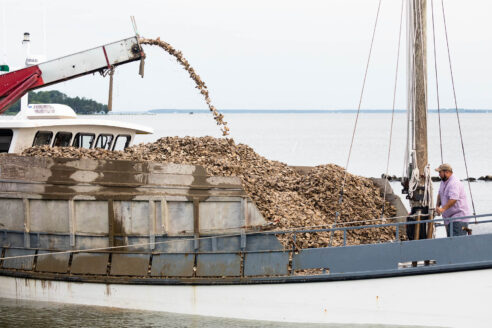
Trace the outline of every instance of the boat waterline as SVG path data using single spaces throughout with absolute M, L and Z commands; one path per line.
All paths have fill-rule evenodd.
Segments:
M 488 298 L 492 291 L 492 269 L 485 269 L 446 273 L 387 278 L 340 281 L 282 284 L 188 286 L 166 285 L 142 285 L 66 282 L 0 276 L 0 297 L 22 300 L 42 301 L 111 307 L 126 309 L 158 311 L 207 316 L 285 322 L 352 324 L 383 324 L 463 327 L 464 326 L 485 327 L 487 323 L 489 303 L 482 301 Z M 466 282 L 466 285 L 456 286 L 456 281 Z

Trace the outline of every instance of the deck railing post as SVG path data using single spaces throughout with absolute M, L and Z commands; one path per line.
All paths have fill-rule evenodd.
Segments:
M 346 246 L 346 235 L 347 231 L 345 227 L 343 230 L 343 245 Z
M 295 261 L 294 257 L 295 253 L 296 243 L 296 234 L 294 231 L 293 235 L 293 239 L 292 254 L 292 258 L 291 271 L 291 275 L 294 275 L 295 269 L 294 270 L 295 265 L 294 261 Z

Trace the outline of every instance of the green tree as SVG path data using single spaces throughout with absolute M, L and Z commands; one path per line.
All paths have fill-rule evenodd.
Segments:
M 53 91 L 49 91 L 29 92 L 29 103 L 32 104 L 49 104 L 47 103 L 63 104 L 67 105 L 73 109 L 77 114 L 86 114 L 107 113 L 108 111 L 107 105 L 102 104 L 95 101 L 91 99 L 77 97 L 73 98 L 68 96 L 60 91 L 55 90 Z M 20 101 L 17 102 L 9 108 L 6 112 L 6 114 L 14 114 L 19 112 L 20 108 Z

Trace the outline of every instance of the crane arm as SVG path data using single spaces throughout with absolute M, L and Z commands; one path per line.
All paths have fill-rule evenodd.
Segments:
M 26 93 L 32 90 L 72 79 L 89 74 L 107 69 L 130 62 L 145 59 L 145 54 L 138 42 L 137 36 L 126 39 L 63 57 L 11 72 L 0 76 L 0 114 L 6 110 Z

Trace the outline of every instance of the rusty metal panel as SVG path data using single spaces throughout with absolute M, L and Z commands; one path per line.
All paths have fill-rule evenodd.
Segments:
M 48 255 L 38 256 L 37 258 L 36 271 L 45 272 L 62 273 L 66 273 L 68 270 L 68 266 L 69 262 L 70 254 L 66 253 L 60 254 L 52 253 Z M 38 254 L 42 254 L 51 253 L 46 251 L 39 251 Z
M 174 235 L 193 234 L 194 228 L 194 213 L 193 202 L 177 201 L 168 201 L 168 217 L 167 215 L 168 222 L 165 223 L 168 235 Z
M 169 276 L 188 277 L 193 275 L 194 259 L 194 254 L 161 254 L 157 255 L 154 255 L 152 261 L 151 276 Z
M 119 249 L 119 251 L 124 252 L 128 252 L 145 251 L 149 251 L 149 237 L 135 237 L 119 236 L 115 236 L 114 239 L 114 246 L 122 246 L 127 245 L 130 247 L 127 247 Z M 132 245 L 140 245 L 138 246 L 130 246 Z
M 266 221 L 259 210 L 253 202 L 249 201 L 247 203 L 247 215 L 245 219 L 245 224 L 248 226 L 259 226 L 264 225 L 267 223 Z
M 200 234 L 210 234 L 219 233 L 222 231 L 233 232 L 238 231 L 244 225 L 243 218 L 243 209 L 240 201 L 206 201 L 204 202 L 200 202 L 199 207 L 200 216 L 199 229 Z
M 76 274 L 94 274 L 101 275 L 106 274 L 108 261 L 109 259 L 109 254 L 105 253 L 77 253 L 73 255 L 71 269 L 71 273 Z
M 289 258 L 289 254 L 286 252 L 267 252 L 263 253 L 249 253 L 245 254 L 244 275 L 249 276 L 259 276 L 282 275 L 287 275 L 288 270 Z
M 5 257 L 13 257 L 18 256 L 31 255 L 32 256 L 27 257 L 12 259 L 7 259 L 3 261 L 3 268 L 13 269 L 28 270 L 32 270 L 33 265 L 35 257 L 33 255 L 35 254 L 35 250 L 17 249 L 6 249 L 5 253 Z
M 2 233 L 2 246 L 9 247 L 20 247 L 20 248 L 24 247 L 24 233 L 22 232 L 10 232 L 10 231 L 6 233 Z
M 82 236 L 78 235 L 80 236 L 76 236 L 76 244 L 75 248 L 78 249 L 86 249 L 97 248 L 108 247 L 109 245 L 109 240 L 107 236 Z
M 31 232 L 46 232 L 69 233 L 69 212 L 68 201 L 62 200 L 30 200 Z
M 111 275 L 136 276 L 145 276 L 147 275 L 150 257 L 150 255 L 146 254 L 112 254 L 111 272 L 110 270 Z
M 197 257 L 197 276 L 240 276 L 241 257 L 239 254 L 198 254 Z
M 75 232 L 90 233 L 108 233 L 108 205 L 107 201 L 83 201 L 79 200 L 74 202 L 75 208 L 76 227 Z
M 228 237 L 224 237 L 220 236 L 208 237 L 200 240 L 200 244 L 199 251 L 204 252 L 213 252 L 217 251 L 224 252 L 235 252 L 240 250 L 240 236 Z
M 13 199 L 10 198 L 6 199 L 0 199 L 0 229 L 13 230 L 24 230 L 24 204 L 22 199 Z
M 155 230 L 156 235 L 163 234 L 167 233 L 166 232 L 166 225 L 168 214 L 168 208 L 166 200 L 164 196 L 160 201 L 155 201 L 155 216 L 156 232 Z
M 49 249 L 66 250 L 71 249 L 70 242 L 70 236 L 68 235 L 41 234 L 40 234 L 36 244 L 31 244 L 34 246 L 45 249 Z
M 148 235 L 149 231 L 149 205 L 148 201 L 114 201 L 114 220 L 115 218 L 114 227 L 115 227 L 114 232 L 128 235 Z
M 194 252 L 194 243 L 193 239 L 188 239 L 191 237 L 180 238 L 156 237 L 156 246 L 155 251 L 173 253 L 179 253 Z

